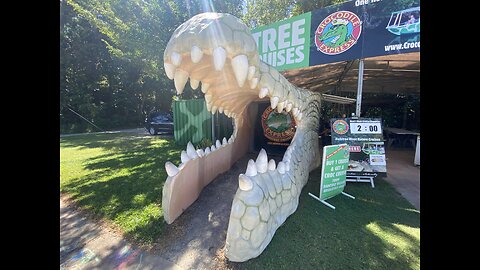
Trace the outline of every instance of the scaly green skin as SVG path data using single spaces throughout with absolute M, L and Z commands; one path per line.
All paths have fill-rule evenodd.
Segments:
M 271 240 L 278 227 L 296 210 L 301 191 L 308 179 L 309 172 L 320 165 L 320 155 L 318 141 L 318 127 L 321 98 L 320 94 L 296 87 L 290 83 L 274 68 L 260 61 L 256 44 L 247 26 L 230 14 L 204 13 L 194 16 L 175 30 L 164 53 L 164 62 L 167 76 L 175 81 L 177 93 L 181 93 L 188 77 L 194 89 L 201 83 L 207 104 L 207 109 L 213 112 L 219 110 L 236 121 L 233 135 L 228 141 L 224 138 L 223 143 L 216 142 L 217 147 L 197 150 L 191 148 L 182 154 L 182 163 L 178 167 L 172 164 L 166 164 L 168 177 L 163 190 L 163 200 L 164 216 L 167 223 L 172 223 L 178 214 L 170 213 L 169 207 L 176 196 L 184 196 L 174 191 L 175 181 L 183 181 L 182 177 L 189 176 L 188 183 L 195 183 L 191 178 L 192 172 L 189 166 L 190 162 L 206 162 L 217 157 L 218 153 L 234 153 L 241 149 L 247 149 L 248 145 L 244 131 L 248 128 L 248 107 L 254 102 L 270 99 L 273 110 L 289 112 L 297 124 L 296 133 L 281 162 L 276 164 L 274 160 L 268 160 L 267 154 L 263 149 L 256 160 L 250 160 L 245 173 L 239 175 L 239 185 L 233 201 L 226 240 L 226 257 L 232 261 L 245 261 L 260 255 Z

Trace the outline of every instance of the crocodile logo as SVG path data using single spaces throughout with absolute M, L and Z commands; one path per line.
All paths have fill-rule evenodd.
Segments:
M 292 139 L 295 134 L 295 122 L 292 116 L 288 113 L 276 113 L 270 106 L 267 107 L 262 115 L 262 126 L 265 136 L 272 141 L 279 142 L 284 142 Z
M 315 43 L 318 50 L 327 55 L 334 55 L 342 53 L 346 51 L 355 45 L 361 33 L 361 22 L 359 17 L 355 14 L 349 11 L 338 11 L 327 16 L 318 26 L 315 32 Z

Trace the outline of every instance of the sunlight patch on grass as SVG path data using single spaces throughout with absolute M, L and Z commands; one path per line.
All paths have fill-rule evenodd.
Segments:
M 385 243 L 384 255 L 390 259 L 395 260 L 401 257 L 407 258 L 410 264 L 410 268 L 415 269 L 419 266 L 420 262 L 419 254 L 419 244 L 420 236 L 419 238 L 420 228 L 413 228 L 399 224 L 391 224 L 391 227 L 381 226 L 377 222 L 373 222 L 366 225 L 366 228 Z

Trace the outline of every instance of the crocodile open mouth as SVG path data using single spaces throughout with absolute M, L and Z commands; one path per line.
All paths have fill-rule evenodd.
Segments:
M 192 89 L 201 90 L 205 95 L 207 109 L 213 113 L 218 111 L 233 119 L 234 129 L 231 137 L 216 141 L 213 146 L 197 150 L 190 142 L 181 154 L 181 163 L 177 166 L 168 161 L 165 165 L 168 175 L 163 190 L 162 205 L 166 222 L 170 224 L 190 205 L 197 199 L 202 189 L 218 175 L 228 170 L 240 158 L 246 154 L 253 139 L 253 125 L 256 115 L 253 108 L 256 103 L 269 100 L 271 107 L 279 113 L 290 113 L 296 123 L 296 132 L 281 161 L 269 160 L 266 151 L 262 149 L 255 160 L 249 160 L 245 173 L 239 175 L 239 186 L 233 200 L 226 240 L 226 257 L 232 261 L 244 261 L 259 255 L 269 243 L 278 227 L 296 210 L 301 190 L 308 179 L 309 172 L 320 165 L 320 156 L 318 142 L 318 116 L 321 98 L 320 94 L 296 87 L 287 81 L 277 70 L 260 60 L 255 41 L 246 25 L 232 15 L 215 13 L 203 13 L 193 17 L 178 27 L 173 34 L 164 52 L 164 67 L 168 78 L 173 79 L 178 94 L 182 93 L 188 79 Z

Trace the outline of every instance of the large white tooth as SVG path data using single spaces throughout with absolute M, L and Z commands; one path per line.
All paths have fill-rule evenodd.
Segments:
M 197 149 L 196 151 L 199 157 L 203 157 L 205 154 L 203 149 Z
M 252 80 L 252 79 L 254 75 L 256 70 L 255 66 L 249 66 L 248 69 L 248 74 L 247 78 L 248 80 Z
M 218 139 L 217 139 L 215 143 L 216 148 L 219 149 L 222 145 Z
M 273 171 L 276 169 L 276 165 L 274 160 L 272 159 L 270 159 L 268 163 L 268 170 Z
M 291 103 L 287 103 L 286 107 L 285 108 L 286 112 L 290 112 L 292 109 L 293 104 Z
M 271 100 L 271 108 L 274 109 L 275 109 L 278 104 L 279 100 L 279 97 L 275 96 L 272 96 L 270 102 Z
M 176 52 L 173 52 L 171 55 L 170 59 L 171 59 L 172 64 L 178 67 L 181 63 L 182 60 L 182 56 Z
M 204 97 L 207 103 L 210 103 L 213 97 L 211 94 L 205 94 Z
M 249 81 L 250 89 L 254 89 L 258 84 L 259 79 L 257 78 L 253 78 Z
M 280 161 L 277 166 L 277 170 L 280 174 L 284 174 L 285 172 L 285 165 L 283 161 Z
M 179 170 L 174 164 L 169 161 L 168 160 L 165 164 L 165 168 L 168 175 L 168 176 L 172 177 L 176 175 L 179 171 Z
M 202 59 L 203 55 L 203 51 L 198 47 L 194 45 L 191 49 L 191 59 L 193 63 L 197 63 Z
M 209 154 L 211 152 L 210 147 L 206 147 L 204 152 L 205 154 L 205 156 Z
M 246 79 L 247 79 L 249 66 L 248 65 L 248 59 L 246 55 L 236 55 L 231 61 L 233 71 L 237 81 L 239 87 L 243 87 L 244 84 Z
M 277 106 L 277 112 L 280 113 L 282 112 L 285 105 L 285 102 L 279 102 Z
M 193 89 L 197 89 L 199 85 L 200 81 L 198 80 L 196 80 L 192 78 L 190 78 L 190 84 L 192 88 Z
M 219 114 L 220 113 L 223 113 L 224 112 L 224 108 L 220 106 L 218 109 Z
M 256 164 L 257 170 L 259 173 L 263 173 L 267 171 L 268 167 L 268 159 L 266 151 L 262 148 L 260 151 L 258 156 L 256 160 Z
M 257 175 L 257 170 L 255 162 L 253 159 L 251 159 L 248 161 L 247 168 L 245 174 L 245 175 L 249 176 L 253 176 Z
M 244 191 L 248 191 L 252 189 L 253 187 L 253 181 L 247 176 L 243 174 L 240 174 L 239 177 L 239 188 Z
M 198 157 L 198 155 L 195 149 L 195 148 L 191 142 L 188 142 L 186 150 L 188 156 L 192 159 L 194 159 Z
M 233 143 L 234 139 L 233 136 L 229 138 L 228 141 L 229 144 Z
M 269 92 L 268 88 L 264 87 L 260 89 L 259 94 L 259 98 L 264 98 Z
M 224 114 L 228 116 L 229 113 L 230 115 L 230 111 L 226 109 L 224 109 Z
M 218 47 L 213 50 L 213 59 L 215 70 L 219 71 L 223 69 L 225 63 L 226 57 L 226 51 L 222 47 Z
M 211 152 L 215 151 L 216 149 L 215 145 L 212 145 L 211 148 Z
M 297 107 L 295 107 L 292 109 L 292 113 L 295 117 L 297 115 L 299 111 Z
M 173 78 L 174 80 L 175 70 L 176 72 L 176 67 L 172 64 L 168 63 L 164 63 L 164 66 L 165 72 L 168 78 L 172 80 Z
M 224 137 L 222 140 L 222 145 L 224 146 L 228 144 L 227 139 Z
M 213 107 L 212 105 L 211 112 L 213 114 L 215 114 L 218 108 L 218 107 L 214 105 Z
M 183 163 L 187 163 L 190 159 L 190 158 L 185 150 L 182 150 L 181 153 L 181 162 Z
M 174 82 L 177 93 L 177 94 L 181 94 L 183 91 L 186 83 L 188 79 L 189 74 L 185 71 L 180 69 L 177 69 L 174 76 Z
M 202 93 L 206 93 L 210 85 L 211 84 L 202 82 L 202 84 L 201 89 Z

